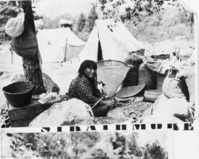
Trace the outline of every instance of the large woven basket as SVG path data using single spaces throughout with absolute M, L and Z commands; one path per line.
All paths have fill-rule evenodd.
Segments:
M 104 61 L 99 61 L 97 64 L 98 69 L 97 70 L 98 81 L 102 81 L 105 85 L 104 88 L 106 92 L 109 97 L 113 97 L 115 94 L 117 90 L 122 83 L 126 76 L 126 75 L 130 68 L 128 65 L 120 61 L 110 60 L 106 60 Z

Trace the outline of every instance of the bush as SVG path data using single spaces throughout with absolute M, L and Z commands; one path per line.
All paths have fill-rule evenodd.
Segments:
M 59 22 L 61 18 L 68 20 L 73 21 L 73 19 L 71 15 L 69 14 L 65 14 L 63 15 L 58 17 L 54 19 L 48 18 L 50 17 L 43 16 L 44 25 L 44 29 L 51 29 L 60 28 L 60 26 Z
M 127 28 L 131 33 L 134 36 L 140 41 L 153 43 L 154 42 L 160 42 L 165 40 L 174 38 L 178 36 L 183 36 L 187 39 L 193 39 L 194 37 L 193 31 L 192 14 L 184 9 L 183 9 L 179 7 L 169 7 L 164 10 L 160 11 L 159 13 L 153 14 L 149 16 L 144 17 L 141 17 L 142 21 L 138 23 L 135 24 L 134 21 L 135 19 L 129 20 L 124 23 Z
M 76 29 L 75 30 L 79 31 L 77 32 L 82 32 L 82 31 L 84 28 L 86 24 L 86 18 L 84 14 L 82 13 L 81 13 L 76 23 L 76 27 L 75 25 Z
M 59 26 L 59 22 L 60 18 L 57 18 L 53 20 L 50 18 L 44 16 L 43 18 L 44 24 L 44 29 L 53 29 L 61 27 Z

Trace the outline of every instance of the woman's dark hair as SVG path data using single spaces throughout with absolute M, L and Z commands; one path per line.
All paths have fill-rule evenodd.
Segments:
M 90 60 L 86 60 L 82 62 L 78 71 L 80 78 L 83 74 L 84 76 L 84 70 L 87 68 L 92 68 L 96 70 L 97 69 L 97 65 L 96 62 Z

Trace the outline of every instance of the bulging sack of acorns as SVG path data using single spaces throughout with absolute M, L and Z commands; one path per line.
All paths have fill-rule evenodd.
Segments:
M 171 98 L 177 97 L 179 98 L 183 98 L 183 97 L 187 99 L 188 101 L 189 99 L 189 94 L 187 86 L 185 80 L 181 79 L 176 79 L 176 77 L 177 71 L 170 71 L 165 79 L 163 83 L 163 85 L 162 90 L 163 88 L 163 93 L 164 93 L 166 97 Z

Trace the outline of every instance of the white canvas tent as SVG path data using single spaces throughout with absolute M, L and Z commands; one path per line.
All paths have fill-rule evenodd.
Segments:
M 40 52 L 42 59 L 42 63 L 49 63 L 60 62 L 64 62 L 74 57 L 78 56 L 78 55 L 81 51 L 83 48 L 85 44 L 85 42 L 80 39 L 68 28 L 61 28 L 57 29 L 51 29 L 39 30 L 37 34 L 37 38 Z
M 141 42 L 137 41 L 133 36 L 120 21 L 116 21 L 112 19 L 107 19 L 105 20 L 97 20 L 95 21 L 95 25 L 87 42 L 81 53 L 79 55 L 80 61 L 83 61 L 87 59 L 95 61 L 98 61 L 100 49 L 102 53 L 103 60 L 107 60 L 109 59 L 114 60 L 125 61 L 124 60 L 130 52 L 135 51 L 142 49 Z

